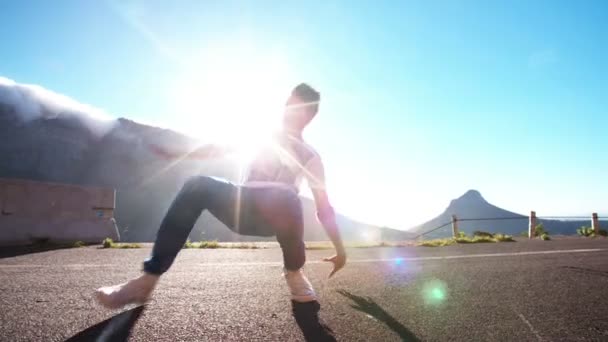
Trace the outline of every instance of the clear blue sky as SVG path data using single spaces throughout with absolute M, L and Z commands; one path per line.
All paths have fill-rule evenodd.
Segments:
M 0 74 L 18 82 L 37 84 L 113 114 L 178 129 L 194 125 L 175 108 L 175 88 L 185 77 L 204 78 L 209 74 L 209 59 L 220 59 L 224 69 L 233 63 L 279 74 L 277 84 L 293 84 L 304 80 L 319 88 L 323 97 L 320 115 L 305 135 L 318 150 L 326 162 L 328 185 L 336 207 L 347 214 L 369 222 L 406 228 L 439 214 L 452 200 L 471 188 L 477 189 L 492 203 L 524 214 L 533 208 L 541 215 L 589 215 L 593 210 L 608 215 L 608 1 L 332 1 L 20 1 L 0 0 Z M 275 95 L 278 105 L 285 100 Z

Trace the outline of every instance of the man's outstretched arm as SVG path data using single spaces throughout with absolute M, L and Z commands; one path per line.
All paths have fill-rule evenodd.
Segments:
M 191 150 L 162 147 L 155 144 L 149 144 L 148 146 L 152 152 L 165 159 L 186 159 L 203 160 L 205 159 L 221 157 L 234 152 L 233 148 L 212 144 L 206 144 Z
M 336 255 L 329 258 L 325 258 L 324 261 L 332 262 L 335 266 L 329 276 L 333 276 L 336 272 L 343 268 L 346 262 L 346 254 L 338 226 L 336 220 L 335 212 L 329 200 L 329 197 L 325 185 L 324 167 L 319 156 L 317 156 L 306 165 L 307 180 L 311 189 L 317 209 L 317 217 L 333 244 L 336 250 Z
M 346 254 L 345 250 L 336 220 L 336 215 L 329 201 L 327 193 L 325 190 L 315 189 L 313 192 L 317 209 L 317 216 L 334 246 L 337 254 L 329 258 L 323 258 L 324 261 L 332 262 L 334 264 L 334 268 L 328 277 L 332 276 L 338 271 L 343 268 L 346 262 Z

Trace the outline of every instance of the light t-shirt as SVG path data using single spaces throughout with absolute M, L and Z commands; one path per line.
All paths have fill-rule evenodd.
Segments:
M 325 180 L 323 164 L 319 155 L 314 149 L 300 138 L 283 132 L 274 135 L 272 140 L 258 152 L 248 166 L 244 179 L 245 184 L 279 183 L 292 186 L 297 193 L 303 179 L 306 179 L 311 189 L 325 189 Z

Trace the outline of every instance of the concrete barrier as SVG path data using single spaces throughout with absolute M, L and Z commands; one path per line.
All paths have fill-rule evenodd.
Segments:
M 1 207 L 0 222 L 0 245 L 18 245 L 27 244 L 39 240 L 47 240 L 53 242 L 70 242 L 74 241 L 93 242 L 100 242 L 105 236 L 119 241 L 119 233 L 113 215 L 115 204 L 115 189 L 96 187 L 89 187 L 13 179 L 0 179 L 0 203 Z

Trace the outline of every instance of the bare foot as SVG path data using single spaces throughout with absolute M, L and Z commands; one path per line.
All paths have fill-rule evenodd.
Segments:
M 95 291 L 95 296 L 98 302 L 105 307 L 111 309 L 118 309 L 130 304 L 142 304 L 148 301 L 158 281 L 159 276 L 150 274 L 144 274 L 139 277 L 131 280 L 129 282 L 113 286 L 104 287 L 100 288 Z

